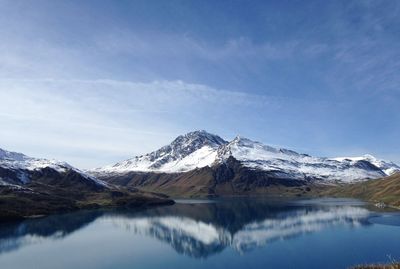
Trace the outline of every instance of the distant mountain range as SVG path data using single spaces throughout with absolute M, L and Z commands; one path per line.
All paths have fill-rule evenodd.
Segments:
M 226 141 L 217 135 L 211 134 L 205 131 L 195 131 L 178 137 L 170 144 L 148 154 L 139 156 L 111 165 L 87 171 L 91 175 L 108 182 L 119 185 L 140 187 L 146 189 L 177 195 L 184 193 L 192 195 L 203 194 L 207 195 L 222 194 L 232 194 L 256 191 L 275 186 L 301 186 L 309 184 L 321 184 L 350 183 L 388 176 L 400 171 L 400 167 L 394 163 L 377 159 L 369 154 L 361 157 L 335 158 L 314 157 L 306 154 L 301 154 L 288 149 L 272 147 L 249 139 L 238 136 L 231 141 Z
M 176 196 L 206 196 L 248 194 L 296 195 L 310 191 L 310 187 L 340 183 L 352 183 L 386 177 L 400 171 L 400 167 L 393 163 L 377 159 L 370 155 L 348 158 L 330 158 L 314 157 L 286 149 L 273 147 L 239 136 L 230 141 L 226 141 L 219 136 L 202 131 L 196 131 L 177 137 L 172 143 L 146 155 L 139 156 L 111 165 L 87 171 L 80 170 L 64 162 L 29 157 L 23 154 L 0 149 L 0 216 L 10 216 L 39 215 L 57 211 L 67 211 L 78 208 L 88 208 L 106 206 L 132 206 L 156 203 L 169 203 L 169 200 L 147 191 Z

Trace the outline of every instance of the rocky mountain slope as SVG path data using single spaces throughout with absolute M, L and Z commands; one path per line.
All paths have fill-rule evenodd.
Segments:
M 41 215 L 45 215 L 57 212 L 63 212 L 83 208 L 89 208 L 117 206 L 127 206 L 131 207 L 155 204 L 171 203 L 172 201 L 156 195 L 144 193 L 135 189 L 129 190 L 125 188 L 112 185 L 96 178 L 64 162 L 60 162 L 52 160 L 33 158 L 20 153 L 12 152 L 0 149 L 0 219 L 20 218 L 28 216 Z
M 172 143 L 146 155 L 137 156 L 119 163 L 92 170 L 91 173 L 123 173 L 135 171 L 144 172 L 160 172 L 173 173 L 186 172 L 201 167 L 210 166 L 216 160 L 218 148 L 227 143 L 227 142 L 218 136 L 210 134 L 204 131 L 196 131 L 177 137 Z
M 30 157 L 20 153 L 7 151 L 0 148 L 0 186 L 8 186 L 17 188 L 21 188 L 25 185 L 43 178 L 50 174 L 60 177 L 69 174 L 73 174 L 80 178 L 80 182 L 88 187 L 101 189 L 109 187 L 107 183 L 92 176 L 72 166 L 65 162 Z M 58 181 L 53 183 L 59 183 Z
M 375 180 L 363 182 L 360 182 L 353 184 L 342 185 L 331 188 L 323 194 L 328 196 L 349 197 L 353 197 L 365 200 L 376 203 L 378 203 L 377 205 L 382 207 L 387 206 L 393 206 L 400 209 L 400 172 L 379 180 Z
M 207 195 L 270 192 L 274 187 L 285 186 L 295 187 L 313 184 L 323 184 L 348 183 L 384 177 L 399 171 L 400 167 L 393 163 L 377 159 L 369 155 L 352 158 L 331 158 L 315 157 L 286 149 L 273 147 L 239 136 L 228 142 L 218 136 L 202 131 L 196 131 L 178 137 L 171 144 L 151 153 L 126 160 L 116 164 L 87 171 L 92 175 L 111 183 L 126 186 L 139 187 L 144 189 L 178 195 Z

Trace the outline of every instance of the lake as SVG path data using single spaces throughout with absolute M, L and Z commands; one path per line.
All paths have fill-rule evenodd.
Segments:
M 55 269 L 86 268 L 175 268 L 343 268 L 362 263 L 389 262 L 393 259 L 400 259 L 400 215 L 396 213 L 383 213 L 372 211 L 361 202 L 355 200 L 331 199 L 301 200 L 275 200 L 259 198 L 226 198 L 213 200 L 177 200 L 176 205 L 159 207 L 140 211 L 124 210 L 112 210 L 82 211 L 13 223 L 0 224 L 0 268 L 8 269 L 21 268 Z

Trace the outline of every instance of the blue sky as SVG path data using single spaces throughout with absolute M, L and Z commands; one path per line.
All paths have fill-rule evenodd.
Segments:
M 191 1 L 105 1 L 99 0 L 73 1 L 36 1 L 0 0 L 0 147 L 40 157 L 63 159 L 80 168 L 96 167 L 150 151 L 170 142 L 177 135 L 202 128 L 230 139 L 238 134 L 269 144 L 321 156 L 350 156 L 368 153 L 400 163 L 400 49 L 400 2 L 396 1 Z

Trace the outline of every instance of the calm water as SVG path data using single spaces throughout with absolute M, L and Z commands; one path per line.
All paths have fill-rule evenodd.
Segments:
M 156 208 L 138 212 L 128 211 L 92 211 L 53 216 L 17 223 L 0 225 L 0 269 L 24 268 L 53 269 L 62 268 L 118 268 L 255 268 L 343 268 L 360 263 L 385 262 L 400 258 L 400 216 L 392 213 L 379 213 L 370 211 L 358 201 L 344 200 L 274 201 L 264 199 L 237 198 L 212 201 L 179 201 L 176 205 Z

